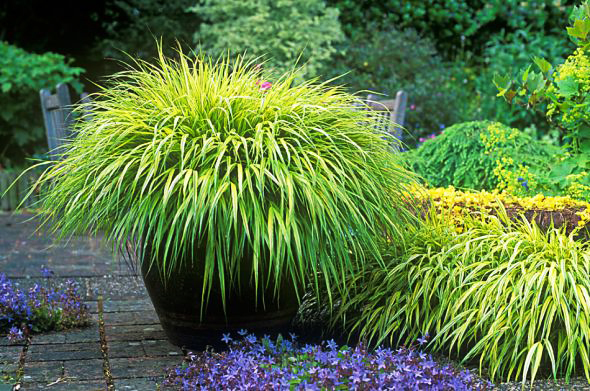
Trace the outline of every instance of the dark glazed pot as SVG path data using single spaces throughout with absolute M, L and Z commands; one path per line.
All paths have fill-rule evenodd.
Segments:
M 223 311 L 221 296 L 216 274 L 209 300 L 200 319 L 203 283 L 202 262 L 197 261 L 182 262 L 182 266 L 175 270 L 165 284 L 162 280 L 155 266 L 148 270 L 148 262 L 142 262 L 142 277 L 163 328 L 170 342 L 178 346 L 196 350 L 204 350 L 207 346 L 224 347 L 221 341 L 222 334 L 243 329 L 249 332 L 271 334 L 287 331 L 298 309 L 298 305 L 294 285 L 286 280 L 279 289 L 280 293 L 279 302 L 273 298 L 272 289 L 268 289 L 263 301 L 259 291 L 257 304 L 255 300 L 255 290 L 248 283 L 251 269 L 248 260 L 242 266 L 243 273 L 241 290 L 231 289 L 226 294 L 226 312 Z

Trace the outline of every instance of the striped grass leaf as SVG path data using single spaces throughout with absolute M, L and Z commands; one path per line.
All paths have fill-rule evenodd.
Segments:
M 589 380 L 590 361 L 588 355 L 590 332 L 588 325 L 590 313 L 590 249 L 587 243 L 574 240 L 562 230 L 554 229 L 544 232 L 535 225 L 526 221 L 510 223 L 503 214 L 483 221 L 476 219 L 465 221 L 469 229 L 459 234 L 445 224 L 446 218 L 428 218 L 425 224 L 408 230 L 404 250 L 397 245 L 391 246 L 385 267 L 366 268 L 362 276 L 355 276 L 355 284 L 363 280 L 367 289 L 344 302 L 338 314 L 334 316 L 334 324 L 347 320 L 346 328 L 377 344 L 385 341 L 395 344 L 411 342 L 428 332 L 433 337 L 429 344 L 430 349 L 448 353 L 465 361 L 478 359 L 481 369 L 486 369 L 492 380 L 532 380 L 540 373 L 569 378 L 575 373 L 583 372 Z
M 354 286 L 347 285 L 347 275 L 362 268 L 368 254 L 379 259 L 378 244 L 384 236 L 396 241 L 412 216 L 407 209 L 413 202 L 406 187 L 414 182 L 414 175 L 404 168 L 391 145 L 398 143 L 386 132 L 375 131 L 378 118 L 362 107 L 362 101 L 338 88 L 312 81 L 294 86 L 294 71 L 275 81 L 269 90 L 260 89 L 258 68 L 237 58 L 214 61 L 205 57 L 190 58 L 180 52 L 177 60 L 160 56 L 156 63 L 135 62 L 129 69 L 112 77 L 108 84 L 95 94 L 86 119 L 77 125 L 77 137 L 70 143 L 61 161 L 48 168 L 38 183 L 47 188 L 40 203 L 43 220 L 62 237 L 77 233 L 104 232 L 111 243 L 140 243 L 140 253 L 152 249 L 152 256 L 139 259 L 159 271 L 165 281 L 185 262 L 201 262 L 204 273 L 203 300 L 207 298 L 212 285 L 219 284 L 223 297 L 230 288 L 252 284 L 259 293 L 278 295 L 279 281 L 290 280 L 297 289 L 310 282 L 317 292 L 323 285 L 331 297 L 332 291 L 346 295 Z M 248 281 L 240 280 L 243 257 L 252 258 Z M 191 257 L 197 250 L 205 252 L 201 260 Z

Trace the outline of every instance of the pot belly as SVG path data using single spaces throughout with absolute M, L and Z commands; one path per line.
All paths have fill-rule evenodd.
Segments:
M 294 286 L 290 281 L 285 281 L 280 288 L 279 300 L 273 297 L 273 289 L 268 289 L 266 295 L 259 293 L 257 298 L 254 289 L 247 283 L 248 279 L 243 277 L 241 289 L 236 287 L 226 290 L 226 310 L 224 311 L 218 282 L 214 280 L 209 299 L 203 309 L 201 303 L 203 286 L 201 270 L 186 261 L 179 270 L 173 273 L 165 284 L 154 266 L 149 272 L 146 264 L 142 265 L 142 276 L 148 292 L 163 328 L 171 343 L 188 349 L 203 350 L 208 346 L 225 347 L 221 340 L 222 334 L 243 329 L 253 332 L 269 334 L 288 331 L 298 307 Z

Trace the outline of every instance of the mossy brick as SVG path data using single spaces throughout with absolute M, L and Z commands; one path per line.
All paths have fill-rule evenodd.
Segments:
M 71 330 L 66 333 L 66 343 L 92 342 L 100 341 L 100 337 L 97 323 L 92 325 L 88 327 L 83 329 L 79 329 Z
M 32 344 L 29 348 L 27 355 L 27 361 L 49 361 L 72 360 L 99 359 L 103 357 L 100 348 L 100 343 L 96 340 L 95 342 L 91 342 L 59 344 Z
M 118 358 L 130 358 L 145 357 L 146 353 L 141 342 L 139 341 L 111 341 L 108 345 L 108 353 L 109 359 Z
M 166 340 L 145 340 L 141 342 L 143 348 L 148 356 L 167 356 L 171 357 L 178 356 L 182 357 L 182 352 L 180 348 L 172 344 Z
M 161 376 L 167 368 L 171 368 L 182 363 L 183 357 L 144 357 L 142 358 L 115 358 L 109 360 L 113 378 L 129 378 L 146 377 Z
M 73 360 L 64 362 L 64 374 L 69 377 L 73 378 L 79 381 L 85 380 L 92 380 L 96 379 L 100 380 L 104 379 L 103 363 L 103 359 L 91 359 L 87 360 Z
M 35 362 L 26 361 L 25 363 L 23 381 L 29 383 L 47 383 L 55 381 L 63 376 L 64 361 L 57 361 Z
M 128 378 L 119 378 L 114 380 L 115 389 L 119 391 L 134 391 L 155 390 L 157 389 L 157 385 L 162 383 L 164 379 L 163 375 L 158 377 L 150 377 Z
M 165 335 L 160 325 L 161 324 L 143 325 L 107 325 L 105 327 L 106 337 L 108 342 L 115 341 L 131 341 L 154 340 L 158 340 L 165 339 Z

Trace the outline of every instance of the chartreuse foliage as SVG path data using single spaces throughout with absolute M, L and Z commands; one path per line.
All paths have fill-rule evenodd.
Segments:
M 446 218 L 451 220 L 458 233 L 466 229 L 465 216 L 480 216 L 484 218 L 490 214 L 495 215 L 497 210 L 503 208 L 507 210 L 510 217 L 518 217 L 519 214 L 528 212 L 535 221 L 540 221 L 541 228 L 551 225 L 556 226 L 564 226 L 575 235 L 582 233 L 587 230 L 587 226 L 590 221 L 590 203 L 575 199 L 569 196 L 562 196 L 546 197 L 542 194 L 538 194 L 532 197 L 518 197 L 505 192 L 491 192 L 483 191 L 477 192 L 461 191 L 449 186 L 449 188 L 430 188 L 418 194 L 426 206 L 431 204 L 438 213 L 447 213 Z M 560 222 L 549 219 L 543 219 L 543 214 L 553 214 L 560 217 Z
M 376 344 L 386 341 L 394 343 L 407 343 L 428 332 L 433 338 L 428 348 L 460 357 L 465 361 L 478 360 L 481 368 L 486 368 L 492 381 L 534 379 L 540 371 L 569 379 L 571 375 L 582 371 L 590 378 L 588 348 L 590 341 L 589 317 L 590 313 L 590 249 L 587 243 L 576 241 L 559 230 L 552 229 L 545 233 L 526 221 L 511 224 L 501 212 L 499 217 L 490 217 L 486 220 L 465 218 L 469 229 L 459 234 L 444 216 L 429 217 L 423 226 L 409 228 L 404 249 L 394 243 L 384 252 L 390 254 L 386 268 L 376 266 L 354 276 L 349 283 L 366 287 L 343 302 L 338 319 L 346 319 L 345 326 Z
M 399 226 L 408 214 L 401 206 L 410 203 L 403 191 L 414 175 L 405 170 L 391 151 L 392 138 L 384 132 L 372 132 L 377 119 L 358 109 L 359 100 L 337 88 L 308 82 L 292 88 L 295 71 L 272 83 L 261 83 L 259 70 L 241 59 L 213 61 L 207 58 L 190 59 L 180 52 L 178 61 L 161 57 L 155 66 L 139 61 L 132 69 L 113 77 L 110 84 L 95 95 L 89 119 L 77 125 L 78 136 L 69 147 L 63 159 L 47 170 L 39 181 L 48 187 L 41 201 L 41 214 L 62 237 L 77 232 L 104 231 L 110 241 L 121 244 L 132 240 L 154 251 L 154 257 L 145 259 L 166 278 L 194 253 L 204 253 L 203 259 L 192 259 L 204 269 L 204 296 L 214 283 L 219 283 L 222 292 L 239 283 L 240 270 L 244 255 L 251 258 L 251 282 L 260 292 L 284 279 L 292 280 L 295 286 L 303 286 L 311 275 L 316 288 L 323 282 L 332 292 L 344 288 L 346 272 L 361 267 L 367 252 L 376 252 L 376 238 L 385 234 L 396 239 Z

